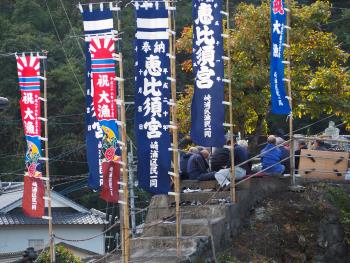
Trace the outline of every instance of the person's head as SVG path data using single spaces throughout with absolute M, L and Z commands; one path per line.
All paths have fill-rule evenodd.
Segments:
M 237 143 L 238 145 L 246 149 L 248 148 L 248 142 L 245 140 L 239 140 Z
M 232 135 L 228 134 L 225 136 L 226 140 L 226 145 L 231 145 L 231 136 Z M 234 134 L 232 138 L 233 138 L 233 144 L 236 144 L 237 143 L 236 138 L 236 137 Z
M 276 142 L 276 137 L 273 135 L 269 135 L 267 139 L 267 143 L 272 144 L 274 144 L 275 146 Z
M 204 147 L 200 146 L 196 146 L 196 147 L 198 151 L 199 152 L 200 152 L 204 149 L 206 149 Z
M 199 151 L 197 147 L 190 147 L 189 150 L 190 153 L 199 153 Z
M 276 137 L 276 145 L 277 145 L 284 146 L 279 144 L 281 144 L 285 142 L 285 140 L 284 139 L 280 137 Z
M 306 144 L 307 143 L 303 140 L 302 140 L 298 142 L 298 147 L 299 149 L 303 149 L 307 147 Z
M 317 147 L 324 146 L 324 142 L 321 140 L 315 140 L 314 145 L 314 147 Z
M 205 149 L 204 149 L 200 151 L 200 153 L 203 157 L 203 158 L 207 160 L 209 157 L 209 151 Z

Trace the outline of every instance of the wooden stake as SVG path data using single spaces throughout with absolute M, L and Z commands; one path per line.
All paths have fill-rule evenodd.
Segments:
M 292 101 L 292 97 L 291 76 L 291 70 L 290 63 L 288 63 L 287 66 L 287 79 L 290 81 L 287 81 L 288 93 L 290 107 L 291 111 L 289 117 L 289 127 L 290 149 L 290 173 L 292 176 L 292 184 L 294 185 L 296 184 L 295 173 L 295 159 L 294 157 L 295 153 L 294 148 L 293 127 L 293 113 L 292 108 L 293 110 Z M 289 48 L 288 52 L 287 53 L 287 61 L 291 62 L 290 61 L 291 56 L 290 55 L 290 35 L 291 15 L 291 11 L 290 0 L 287 0 L 287 11 L 285 8 L 285 12 L 287 12 L 286 23 L 287 23 L 286 34 L 287 48 Z
M 178 125 L 177 114 L 176 81 L 176 59 L 175 61 L 176 53 L 176 39 L 175 35 L 169 32 L 169 52 L 170 56 L 171 82 L 171 95 L 173 103 L 171 110 L 172 124 L 176 128 L 172 129 L 173 141 L 173 151 L 174 187 L 176 207 L 176 239 L 177 257 L 180 262 L 181 256 L 181 225 L 180 202 L 180 186 L 179 167 L 178 144 Z M 173 7 L 175 7 L 175 3 L 174 5 L 172 0 L 167 3 L 169 7 L 168 12 L 168 23 L 170 31 L 175 32 L 175 19 Z
M 229 114 L 230 132 L 229 137 L 230 135 L 230 154 L 231 158 L 230 181 L 231 181 L 230 186 L 230 191 L 231 201 L 232 203 L 236 203 L 235 182 L 235 177 L 234 148 L 234 144 L 233 123 L 233 103 L 232 94 L 231 73 L 231 50 L 229 40 L 229 38 L 226 39 L 227 53 L 227 57 L 229 58 L 227 61 L 227 70 L 226 74 L 227 74 L 226 78 L 230 80 L 228 83 L 229 95 Z M 226 0 L 227 23 L 226 31 L 227 30 L 226 34 L 229 35 L 230 31 L 230 21 L 229 10 L 230 12 L 229 5 L 229 0 Z
M 126 123 L 125 100 L 124 85 L 123 62 L 123 57 L 121 52 L 119 52 L 119 79 L 120 77 L 119 86 L 119 97 L 121 101 L 120 110 L 121 108 L 121 132 L 123 145 L 122 146 L 122 159 L 123 163 L 122 167 L 123 183 L 124 183 L 123 188 L 123 197 L 125 204 L 123 207 L 123 249 L 122 247 L 124 258 L 124 262 L 127 263 L 129 262 L 130 254 L 130 244 L 129 227 L 130 229 L 129 222 L 129 203 L 128 180 L 128 174 L 127 167 L 128 169 L 127 148 L 127 142 Z M 120 18 L 118 13 L 118 33 L 122 32 L 121 31 L 121 23 Z
M 47 103 L 47 76 L 46 63 L 47 58 L 43 58 L 44 78 L 44 119 L 45 117 L 44 126 L 44 135 L 46 139 L 45 142 L 45 154 L 46 162 L 45 160 L 46 172 L 46 189 L 48 200 L 47 198 L 48 206 L 48 215 L 49 235 L 49 241 L 50 261 L 51 263 L 55 262 L 55 257 L 54 240 L 53 233 L 52 218 L 51 197 L 50 177 L 49 168 L 48 135 L 48 124 Z M 46 51 L 45 55 L 46 57 L 47 53 Z

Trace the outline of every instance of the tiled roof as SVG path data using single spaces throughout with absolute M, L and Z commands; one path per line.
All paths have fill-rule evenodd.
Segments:
M 69 211 L 53 210 L 52 215 L 53 220 L 53 224 L 62 225 L 103 225 L 107 223 L 104 218 L 98 215 L 91 212 L 85 213 L 74 211 Z M 48 220 L 37 218 L 32 218 L 25 216 L 22 212 L 17 210 L 18 211 L 13 211 L 6 213 L 0 213 L 0 226 L 21 225 L 37 225 L 48 224 Z

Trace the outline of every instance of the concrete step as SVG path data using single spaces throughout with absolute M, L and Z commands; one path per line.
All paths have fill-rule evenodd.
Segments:
M 202 203 L 203 204 L 207 202 L 209 202 L 206 204 L 210 204 L 212 203 L 216 204 L 217 202 L 216 203 L 215 199 L 226 199 L 230 197 L 230 192 L 228 191 L 223 191 L 219 192 L 215 191 L 209 192 L 200 191 L 202 192 L 185 193 L 181 193 L 181 194 L 180 198 L 181 202 L 187 202 L 198 201 Z
M 204 218 L 200 219 L 181 219 L 181 230 L 182 236 L 208 236 L 212 235 L 212 232 L 218 233 L 219 231 L 220 225 L 224 224 L 224 217 L 217 217 L 219 218 L 208 219 Z M 170 222 L 163 222 L 159 224 L 152 226 L 148 228 L 143 232 L 143 236 L 147 237 L 148 236 L 176 236 L 176 221 Z
M 200 219 L 204 218 L 208 219 L 212 219 L 220 217 L 225 217 L 229 204 L 220 204 L 216 205 L 211 205 L 191 206 L 181 206 L 181 219 Z M 173 211 L 174 211 L 175 214 L 175 208 Z
M 218 184 L 216 180 L 206 181 L 188 180 L 182 180 L 181 183 L 181 189 L 185 188 L 196 189 L 198 188 L 203 189 L 216 189 L 218 186 Z

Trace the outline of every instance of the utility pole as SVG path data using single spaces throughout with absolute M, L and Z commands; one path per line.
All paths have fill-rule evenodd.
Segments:
M 227 61 L 226 72 L 226 82 L 228 86 L 229 98 L 228 104 L 229 108 L 229 125 L 230 147 L 229 145 L 230 151 L 231 160 L 230 175 L 230 195 L 232 203 L 236 203 L 235 180 L 235 174 L 234 151 L 234 145 L 233 122 L 233 103 L 232 94 L 231 71 L 231 59 L 230 57 L 231 53 L 231 49 L 229 41 L 230 25 L 229 4 L 229 0 L 226 0 L 226 12 L 221 13 L 226 16 L 227 21 L 226 26 L 226 34 L 223 35 L 226 40 L 227 54 L 225 58 L 222 58 Z
M 292 185 L 296 187 L 295 170 L 295 161 L 294 154 L 295 156 L 294 146 L 293 125 L 293 112 L 292 97 L 291 76 L 291 69 L 290 62 L 291 58 L 290 51 L 290 41 L 291 19 L 291 11 L 290 0 L 287 0 L 287 8 L 283 8 L 287 14 L 286 15 L 286 22 L 287 26 L 285 27 L 286 29 L 286 43 L 284 46 L 288 49 L 287 56 L 287 77 L 285 80 L 287 83 L 290 108 L 291 109 L 289 117 L 289 129 L 290 149 L 290 173 L 292 177 Z
M 170 79 L 171 83 L 171 98 L 172 104 L 170 105 L 171 109 L 171 119 L 172 121 L 170 127 L 172 127 L 172 135 L 173 143 L 172 141 L 173 163 L 173 173 L 171 173 L 174 183 L 174 194 L 176 206 L 175 208 L 176 222 L 176 239 L 177 257 L 180 262 L 181 256 L 181 225 L 180 202 L 180 187 L 179 166 L 178 143 L 178 130 L 177 109 L 176 86 L 176 37 L 175 32 L 176 28 L 175 23 L 175 11 L 176 7 L 174 1 L 168 1 L 168 16 L 169 38 L 169 45 L 170 71 L 171 75 Z
M 55 254 L 54 241 L 52 221 L 51 195 L 50 178 L 49 166 L 48 137 L 48 124 L 47 101 L 47 51 L 44 51 L 44 56 L 41 56 L 41 57 L 43 61 L 44 92 L 44 96 L 43 100 L 44 104 L 44 119 L 42 119 L 44 122 L 44 129 L 45 153 L 46 181 L 47 202 L 48 206 L 48 216 L 47 216 L 49 228 L 49 239 L 50 261 L 51 263 L 55 262 Z

